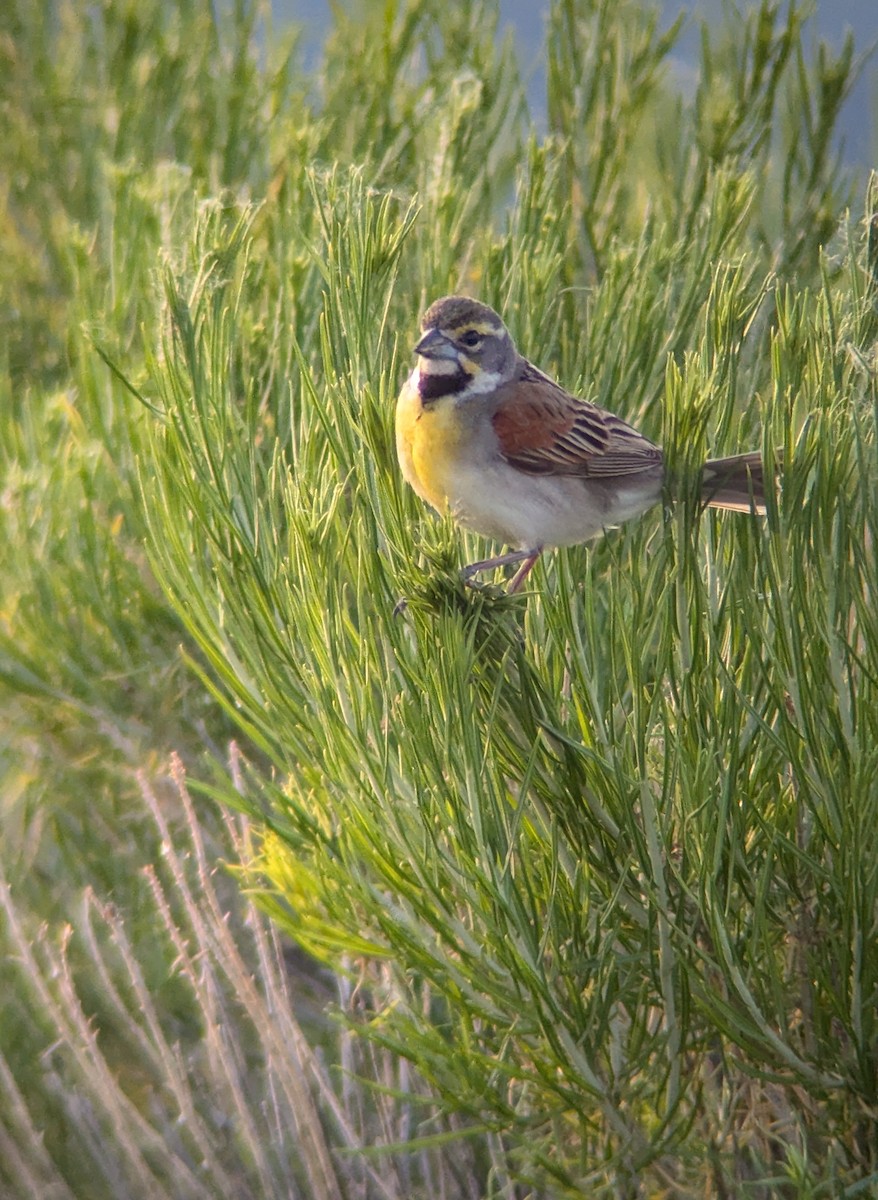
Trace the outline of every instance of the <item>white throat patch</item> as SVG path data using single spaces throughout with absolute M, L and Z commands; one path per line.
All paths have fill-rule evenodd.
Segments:
M 466 396 L 483 395 L 495 390 L 505 380 L 500 372 L 482 372 L 467 385 L 466 392 Z
M 460 366 L 456 359 L 442 358 L 421 358 L 414 373 L 434 377 L 457 375 L 460 371 Z

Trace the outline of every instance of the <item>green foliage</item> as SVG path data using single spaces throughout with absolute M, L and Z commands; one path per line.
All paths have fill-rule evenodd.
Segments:
M 6 1140 L 28 1142 L 46 1116 L 47 1148 L 8 1180 L 51 1180 L 81 1196 L 90 1178 L 63 1148 L 87 1131 L 94 1168 L 136 1192 L 201 1155 L 220 1194 L 276 1194 L 289 1178 L 318 1195 L 544 1195 L 863 1194 L 875 1181 L 878 755 L 874 544 L 876 532 L 876 252 L 844 210 L 851 194 L 830 137 L 855 69 L 852 45 L 806 58 L 800 11 L 766 4 L 720 36 L 704 34 L 700 83 L 691 101 L 677 95 L 667 65 L 677 35 L 638 4 L 559 0 L 547 23 L 547 135 L 535 134 L 510 42 L 498 44 L 496 9 L 487 3 L 337 5 L 318 78 L 309 80 L 249 4 L 224 14 L 192 4 L 4 9 L 0 80 L 14 164 L 0 204 L 0 320 L 10 335 L 0 383 L 0 675 L 10 736 L 2 750 L 9 946 L 23 966 L 3 966 Z M 393 453 L 393 406 L 424 304 L 461 288 L 501 309 L 523 351 L 570 386 L 630 418 L 665 445 L 681 502 L 588 546 L 545 556 L 525 597 L 461 585 L 457 569 L 486 546 L 428 513 L 400 479 Z M 145 899 L 137 873 L 174 836 L 175 822 L 143 812 L 133 772 L 155 776 L 175 748 L 211 796 L 248 812 L 255 826 L 246 879 L 303 949 L 339 973 L 347 1032 L 308 1028 L 333 1061 L 373 1082 L 344 1084 L 366 1115 L 353 1134 L 315 1060 L 302 1061 L 322 1102 L 282 1094 L 292 1114 L 305 1104 L 311 1132 L 262 1154 L 256 1125 L 227 1158 L 206 1117 L 217 1074 L 171 1071 L 173 1027 L 193 1061 L 211 1060 L 216 1015 L 194 969 L 167 970 L 185 940 L 215 953 L 213 885 L 193 880 L 178 918 Z M 759 447 L 783 460 L 778 493 L 765 520 L 701 513 L 689 483 L 706 455 Z M 223 1018 L 258 1077 L 219 1089 L 243 1121 L 280 1092 L 271 1024 L 224 943 L 228 999 Z M 51 1097 L 35 1061 L 55 1037 L 64 1045 L 58 1076 L 87 1087 L 100 1123 Z M 315 1190 L 325 1154 L 391 1144 L 378 1172 L 366 1161 Z M 41 918 L 73 922 L 72 963 L 42 938 L 37 958 L 26 949 Z M 109 1090 L 106 1066 L 141 1051 L 149 1086 L 126 1074 Z M 68 910 L 84 884 L 112 894 L 124 920 L 90 901 L 75 918 Z M 165 1069 L 175 1102 L 144 1126 Z M 238 737 L 248 766 L 230 772 L 218 744 Z M 102 1027 L 100 1054 L 82 1057 L 90 1011 Z M 158 999 L 137 1017 L 138 961 Z M 278 965 L 258 958 L 276 1012 Z M 193 1122 L 178 1144 L 170 1127 L 186 1111 Z
M 855 256 L 818 294 L 778 301 L 766 322 L 766 287 L 752 266 L 679 267 L 691 294 L 682 331 L 670 261 L 680 261 L 678 243 L 659 225 L 638 252 L 619 249 L 621 298 L 609 281 L 590 300 L 588 355 L 596 394 L 616 393 L 614 346 L 679 344 L 663 385 L 670 461 L 701 461 L 705 450 L 764 427 L 766 452 L 784 450 L 783 488 L 765 526 L 740 517 L 699 518 L 690 506 L 546 563 L 537 595 L 521 599 L 464 590 L 449 569 L 447 531 L 421 530 L 417 503 L 401 489 L 390 459 L 392 392 L 400 370 L 386 315 L 397 303 L 401 262 L 418 230 L 407 207 L 385 196 L 367 197 L 360 173 L 315 180 L 314 269 L 327 279 L 313 361 L 299 346 L 290 447 L 260 441 L 236 396 L 239 315 L 267 302 L 252 251 L 232 270 L 230 256 L 247 243 L 239 216 L 214 208 L 203 215 L 190 265 L 164 279 L 170 323 L 159 377 L 163 413 L 143 483 L 154 569 L 236 707 L 241 725 L 276 767 L 248 801 L 270 826 L 262 867 L 279 889 L 271 908 L 314 955 L 389 957 L 404 969 L 389 995 L 377 991 L 370 1035 L 411 1058 L 451 1104 L 491 1128 L 520 1131 L 526 1165 L 572 1192 L 597 1183 L 609 1154 L 617 1171 L 667 1170 L 694 1130 L 709 1139 L 721 1076 L 760 1075 L 777 1086 L 807 1088 L 840 1123 L 866 1119 L 874 1078 L 876 975 L 861 932 L 874 922 L 877 870 L 867 847 L 876 820 L 874 654 L 867 554 L 874 514 L 874 374 L 864 366 L 871 321 Z M 741 231 L 747 194 L 718 181 L 713 212 L 737 203 Z M 514 256 L 513 236 L 492 235 L 494 257 Z M 287 358 L 291 323 L 280 320 L 275 357 Z M 381 266 L 364 279 L 352 266 L 370 259 Z M 400 593 L 410 598 L 403 618 L 393 608 Z

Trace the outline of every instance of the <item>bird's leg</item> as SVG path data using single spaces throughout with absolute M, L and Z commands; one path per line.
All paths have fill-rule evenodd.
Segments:
M 477 573 L 499 567 L 520 563 L 521 565 L 508 586 L 508 590 L 511 594 L 519 589 L 536 562 L 541 552 L 541 546 L 534 549 L 519 550 L 473 563 L 464 568 L 462 572 L 463 581 L 467 582 Z
M 532 551 L 521 550 L 475 562 L 464 567 L 460 573 L 464 581 L 468 581 L 476 574 L 499 567 L 521 563 Z
M 521 587 L 536 563 L 541 553 L 541 547 L 528 551 L 520 567 L 509 584 L 507 590 L 509 594 L 517 592 Z

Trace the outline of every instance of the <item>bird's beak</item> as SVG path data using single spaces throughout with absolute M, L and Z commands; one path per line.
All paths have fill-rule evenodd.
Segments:
M 414 352 L 420 356 L 429 359 L 455 359 L 457 355 L 456 349 L 450 340 L 435 327 L 427 330 L 414 348 Z

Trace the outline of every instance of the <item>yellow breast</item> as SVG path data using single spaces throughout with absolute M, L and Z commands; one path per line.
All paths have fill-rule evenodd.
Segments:
M 419 496 L 442 513 L 447 509 L 450 495 L 455 491 L 454 482 L 462 442 L 467 437 L 455 408 L 453 396 L 423 404 L 417 390 L 416 377 L 410 377 L 403 387 L 397 404 L 396 417 L 396 432 L 397 452 L 403 475 Z

